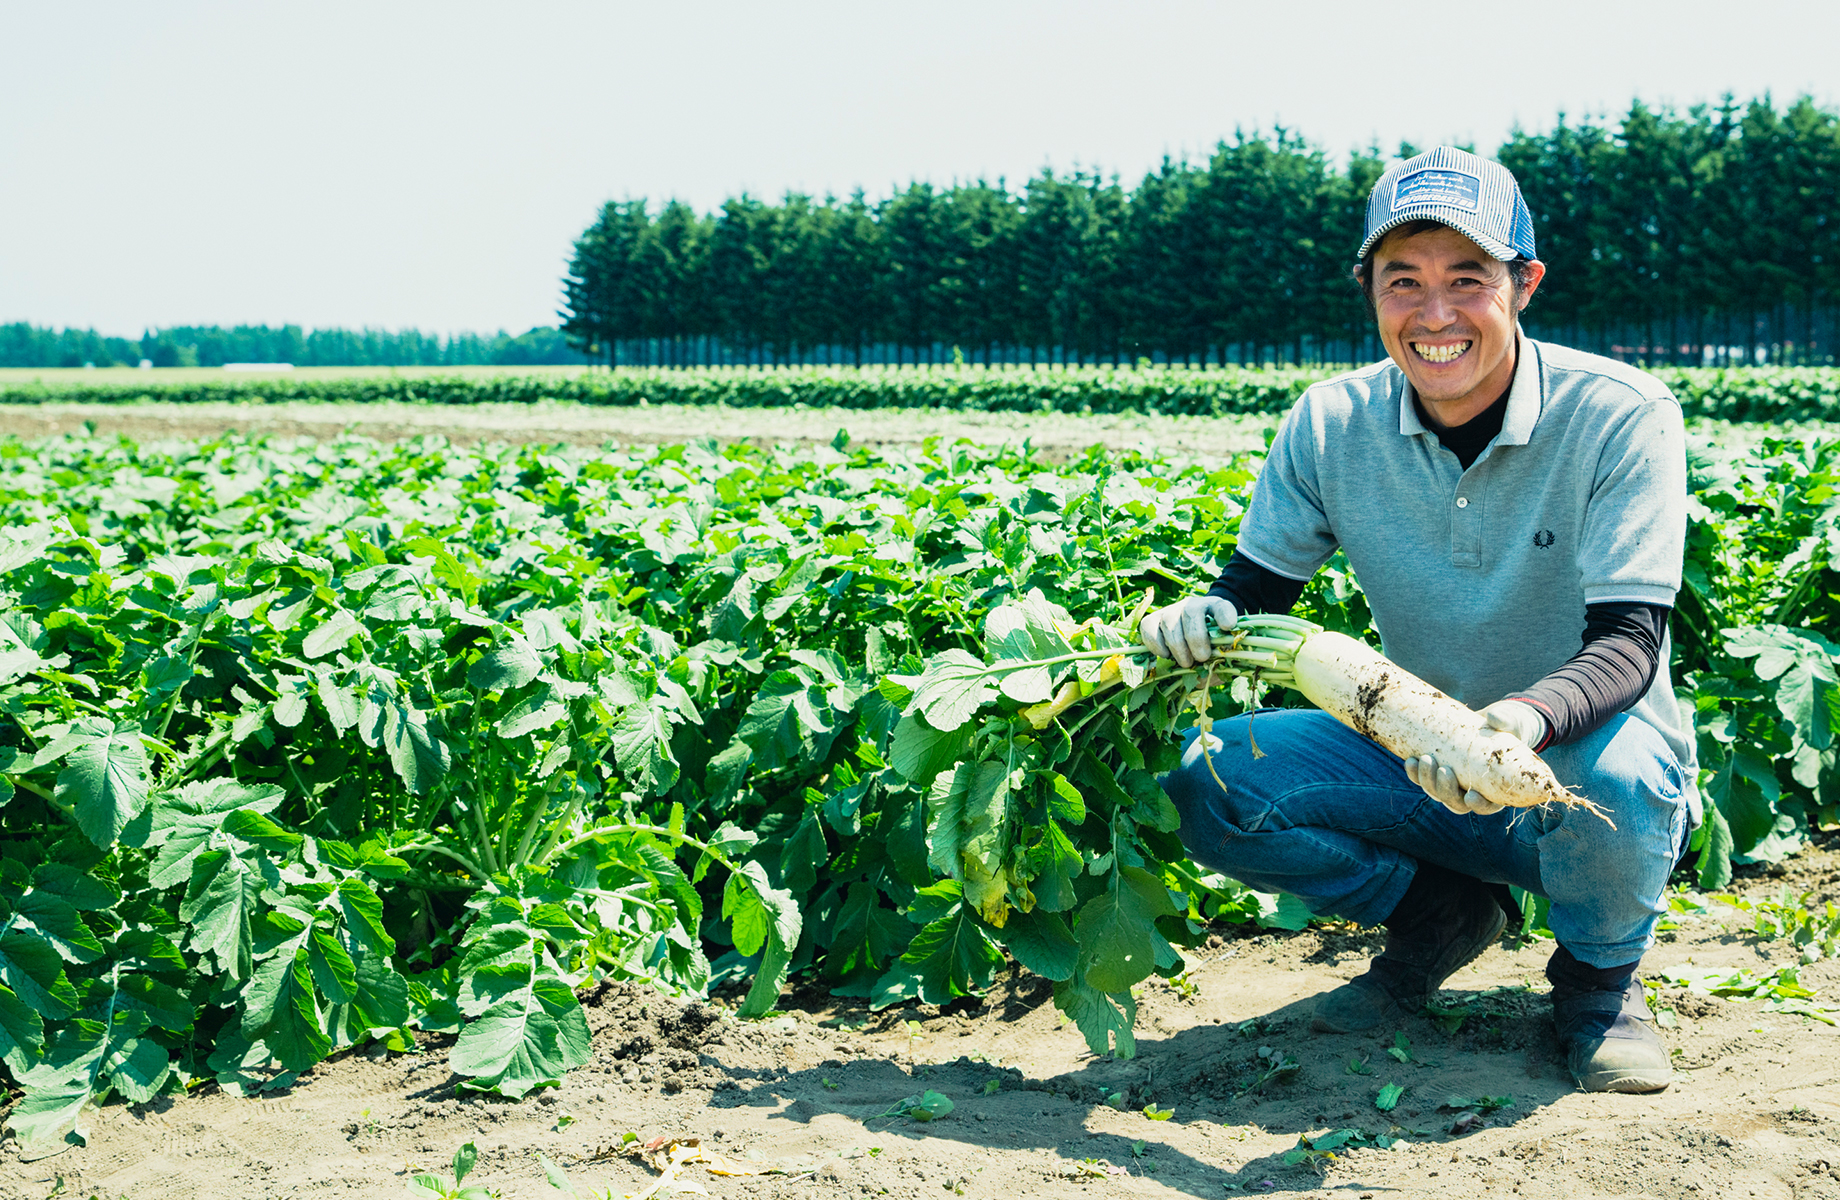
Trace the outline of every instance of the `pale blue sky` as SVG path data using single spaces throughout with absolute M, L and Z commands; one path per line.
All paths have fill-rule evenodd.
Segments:
M 1356 144 L 1472 140 L 1489 152 L 1515 122 L 1545 128 L 1558 112 L 1622 111 L 1632 96 L 1686 105 L 1724 93 L 1840 98 L 1840 2 L 1644 3 L 1205 3 L 1198 0 L 788 3 L 421 3 L 0 0 L 0 318 L 134 335 L 147 325 L 262 322 L 486 331 L 552 323 L 570 243 L 608 198 L 681 196 L 703 209 L 742 189 L 773 198 L 787 190 L 884 193 L 911 179 L 1024 178 L 1041 167 L 1097 166 L 1133 182 L 1165 154 L 1201 156 L 1236 128 L 1285 123 L 1339 155 Z

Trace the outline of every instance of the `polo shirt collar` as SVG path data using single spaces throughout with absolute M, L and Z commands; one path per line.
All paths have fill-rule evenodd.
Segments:
M 1497 445 L 1526 445 L 1530 439 L 1543 407 L 1542 378 L 1535 343 L 1524 335 L 1517 325 L 1516 332 L 1517 358 L 1516 369 L 1510 385 L 1508 403 L 1501 430 L 1494 440 Z M 1415 390 L 1400 371 L 1400 433 L 1405 436 L 1427 434 L 1436 437 L 1435 431 L 1424 425 L 1418 417 Z

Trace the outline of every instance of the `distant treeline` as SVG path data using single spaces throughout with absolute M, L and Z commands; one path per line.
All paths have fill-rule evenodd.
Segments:
M 559 364 L 585 362 L 556 328 L 535 328 L 516 338 L 502 331 L 494 335 L 458 334 L 445 337 L 415 331 L 320 329 L 304 331 L 300 326 L 174 327 L 145 332 L 140 339 L 105 337 L 92 330 L 57 330 L 16 323 L 0 325 L 0 368 L 31 368 L 135 366 L 145 359 L 157 367 L 214 367 L 233 362 L 283 362 L 301 366 L 349 366 L 366 367 Z
M 574 246 L 563 329 L 582 351 L 606 362 L 915 361 L 962 355 L 971 361 L 1065 360 L 1350 361 L 1378 357 L 1363 300 L 1348 279 L 1368 191 L 1386 161 L 1375 147 L 1339 166 L 1299 135 L 1283 130 L 1224 141 L 1204 164 L 1167 159 L 1130 191 L 1113 176 L 1045 171 L 1016 190 L 1000 180 L 940 187 L 918 182 L 884 199 L 787 196 L 777 205 L 743 194 L 705 215 L 676 200 L 655 209 L 642 198 L 608 203 Z M 1679 111 L 1636 104 L 1617 122 L 1559 120 L 1549 132 L 1516 131 L 1495 155 L 1520 177 L 1549 271 L 1527 323 L 1547 335 L 1648 362 L 1832 362 L 1840 281 L 1840 113 L 1803 98 L 1781 110 L 1767 97 Z

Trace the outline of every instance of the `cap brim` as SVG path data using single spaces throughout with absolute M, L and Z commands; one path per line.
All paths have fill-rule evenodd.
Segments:
M 1368 254 L 1388 233 L 1402 225 L 1421 220 L 1431 220 L 1461 232 L 1498 261 L 1512 261 L 1521 256 L 1512 247 L 1479 231 L 1474 226 L 1473 217 L 1464 210 L 1432 205 L 1425 205 L 1396 212 L 1367 235 L 1357 255 L 1357 259 L 1365 259 Z

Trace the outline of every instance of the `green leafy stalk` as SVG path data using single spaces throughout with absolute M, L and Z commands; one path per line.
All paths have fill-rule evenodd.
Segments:
M 547 1084 L 587 1053 L 574 987 L 598 975 L 699 995 L 717 970 L 750 978 L 746 1012 L 770 1011 L 797 955 L 825 985 L 884 1006 L 913 997 L 940 1004 L 985 987 L 1007 954 L 1053 983 L 1056 1001 L 1093 1044 L 1131 1051 L 1134 979 L 1175 970 L 1204 918 L 1296 924 L 1299 911 L 1194 872 L 1156 779 L 1223 680 L 1290 686 L 1287 643 L 1311 627 L 1249 616 L 1201 672 L 1143 655 L 1134 618 L 1185 591 L 1231 550 L 1259 457 L 1185 461 L 1104 450 L 1049 464 L 1029 447 L 934 443 L 911 453 L 852 443 L 822 451 L 706 444 L 608 449 L 359 442 L 292 448 L 239 438 L 152 447 L 74 434 L 0 455 L 0 818 L 18 868 L 0 883 L 0 1055 L 27 1100 L 59 1115 L 113 1093 L 136 1098 L 179 1087 L 165 1045 L 200 1047 L 185 1072 L 241 1094 L 282 1086 L 320 1056 L 406 1025 L 448 1031 L 466 1043 L 452 1066 L 473 1084 L 519 1095 Z M 1709 818 L 1695 842 L 1705 886 L 1729 877 L 1731 859 L 1776 860 L 1840 815 L 1840 648 L 1832 493 L 1840 475 L 1840 442 L 1730 429 L 1730 446 L 1694 441 L 1689 533 L 1672 675 L 1694 724 Z M 1372 624 L 1361 586 L 1338 556 L 1306 587 L 1298 615 L 1357 637 Z M 1127 395 L 1166 397 L 1167 373 L 1145 372 Z M 61 1146 L 61 1115 L 31 1128 Z
M 953 886 L 919 909 L 930 921 L 874 991 L 888 1001 L 913 993 L 930 1000 L 978 984 L 981 945 L 1001 944 L 1025 965 L 1056 981 L 1056 1002 L 1078 1023 L 1095 1052 L 1131 1052 L 1129 988 L 1153 972 L 1179 973 L 1182 961 L 1170 938 L 1190 939 L 1198 932 L 1182 915 L 1194 902 L 1174 903 L 1162 879 L 1139 864 L 1181 862 L 1176 813 L 1155 778 L 1172 764 L 1175 735 L 1187 724 L 1207 718 L 1207 693 L 1219 672 L 1259 679 L 1267 670 L 1288 674 L 1293 656 L 1316 625 L 1292 618 L 1249 618 L 1242 628 L 1215 634 L 1216 655 L 1201 667 L 1183 668 L 1154 660 L 1123 632 L 1095 620 L 1078 623 L 1038 592 L 993 610 L 986 620 L 984 661 L 951 650 L 926 661 L 918 673 L 892 676 L 888 685 L 905 699 L 891 771 L 899 781 L 926 788 L 928 864 Z M 1225 897 L 1179 866 L 1168 877 L 1218 901 Z M 1061 716 L 1078 704 L 1089 709 L 1072 723 L 1082 737 L 1059 731 Z M 1098 877 L 1096 892 L 1075 882 Z

